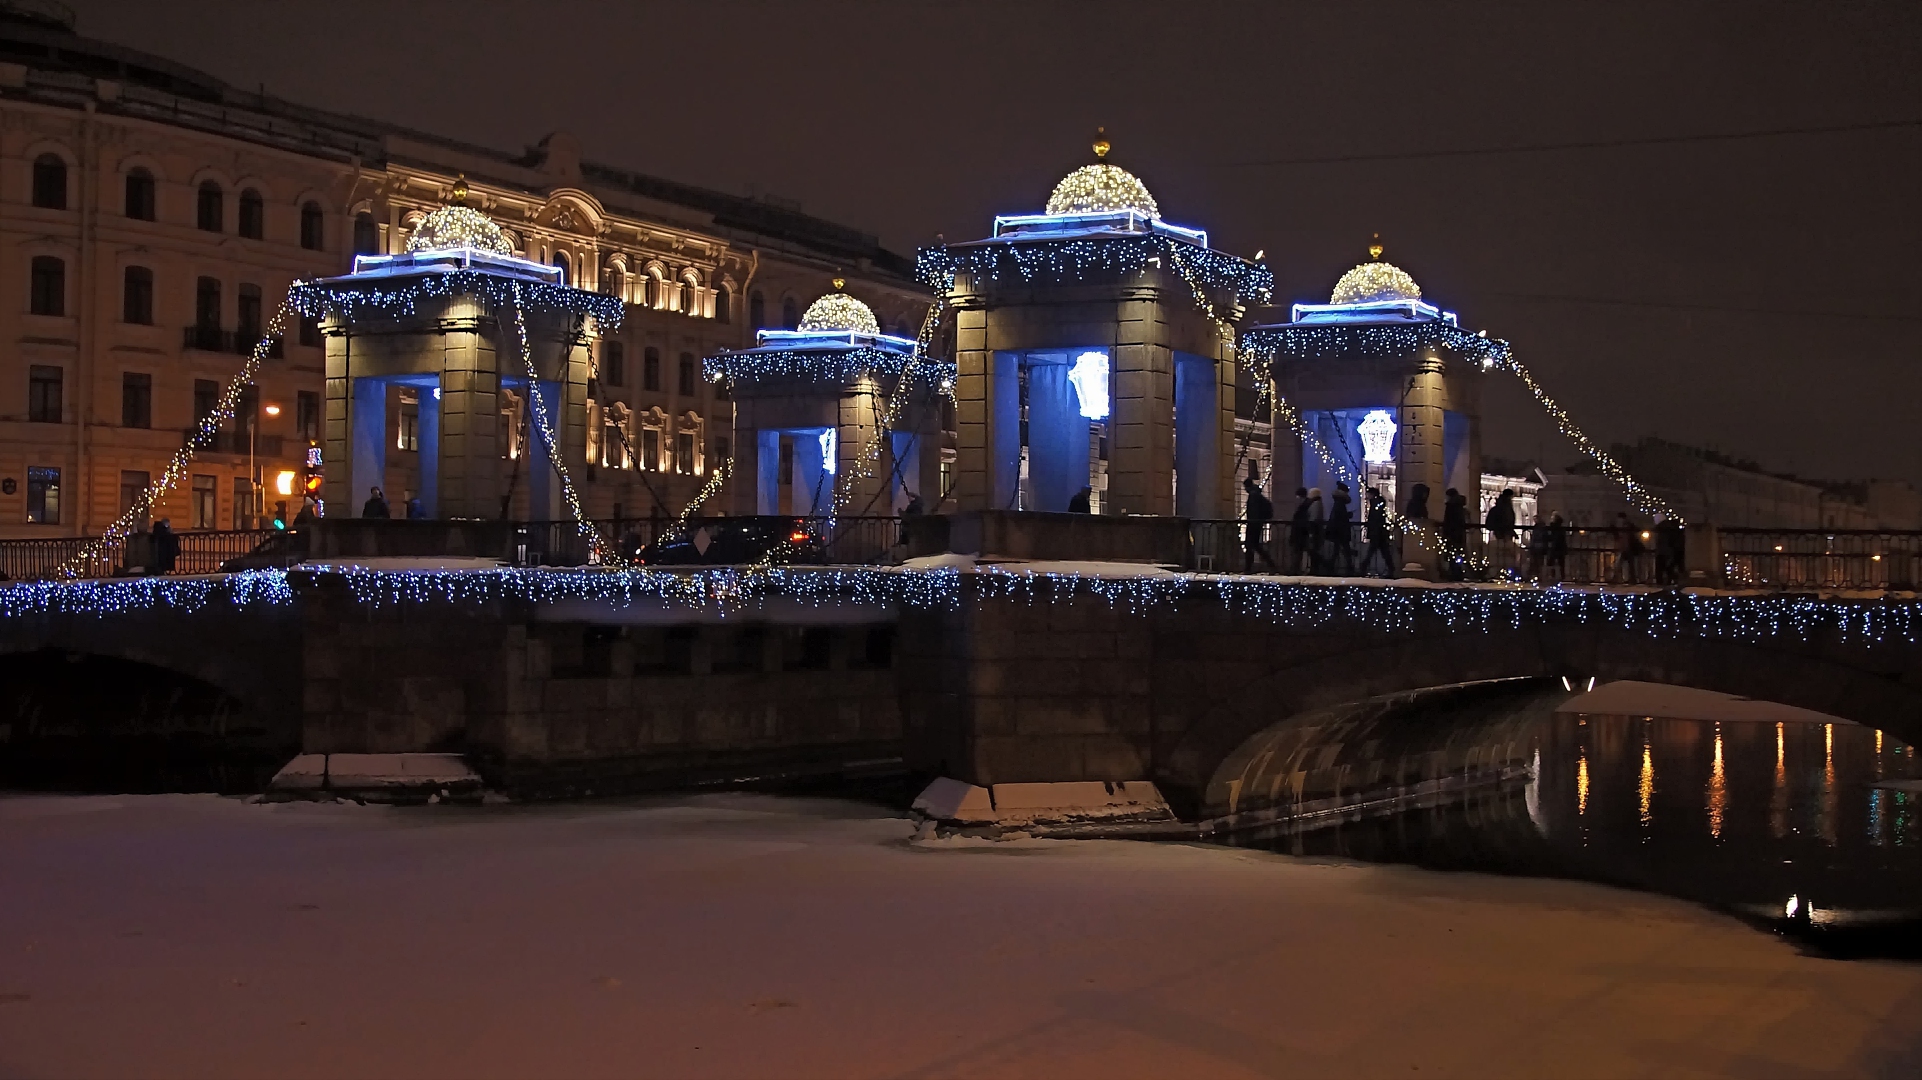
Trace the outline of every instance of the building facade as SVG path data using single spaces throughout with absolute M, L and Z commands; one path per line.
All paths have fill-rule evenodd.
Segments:
M 160 58 L 78 36 L 67 21 L 0 6 L 0 396 L 0 537 L 94 535 L 123 512 L 184 444 L 274 321 L 291 281 L 346 273 L 357 255 L 404 251 L 410 229 L 466 181 L 469 201 L 504 226 L 522 256 L 562 267 L 570 283 L 624 298 L 629 313 L 619 332 L 591 343 L 594 369 L 583 502 L 594 516 L 674 515 L 731 455 L 732 404 L 701 376 L 701 357 L 751 344 L 758 327 L 791 327 L 837 275 L 895 334 L 917 334 L 929 299 L 912 281 L 909 263 L 865 234 L 779 206 L 584 161 L 577 138 L 560 131 L 516 155 L 247 93 Z M 298 479 L 322 430 L 324 350 L 318 325 L 290 319 L 230 425 L 198 446 L 186 479 L 156 502 L 151 517 L 168 517 L 177 530 L 250 527 L 282 501 L 299 507 Z M 395 503 L 418 484 L 417 443 L 404 388 L 391 403 L 386 491 Z M 510 401 L 502 416 L 504 453 L 522 455 L 528 438 L 524 407 Z

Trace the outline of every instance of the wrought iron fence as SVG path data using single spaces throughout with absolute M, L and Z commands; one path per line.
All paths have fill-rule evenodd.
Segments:
M 1914 589 L 1922 572 L 1922 532 L 1845 530 L 1815 531 L 1731 528 L 1718 530 L 1725 582 L 1729 587 L 1801 588 Z
M 1546 526 L 1519 526 L 1513 540 L 1497 541 L 1478 525 L 1466 529 L 1467 565 L 1458 572 L 1464 580 L 1511 580 L 1580 583 L 1654 583 L 1667 572 L 1680 576 L 1680 563 L 1658 565 L 1652 530 L 1566 527 L 1558 534 Z M 1363 521 L 1349 524 L 1346 545 L 1337 544 L 1325 525 L 1298 533 L 1288 520 L 1269 521 L 1261 539 L 1267 560 L 1247 545 L 1245 520 L 1195 520 L 1191 522 L 1191 553 L 1187 568 L 1203 572 L 1300 574 L 1305 575 L 1399 577 L 1408 561 L 1434 561 L 1435 556 L 1417 540 L 1391 527 L 1385 548 L 1371 548 Z
M 733 516 L 697 518 L 681 526 L 671 519 L 603 519 L 592 522 L 603 542 L 612 546 L 626 559 L 658 564 L 695 563 L 756 563 L 769 556 L 781 564 L 866 565 L 889 561 L 899 554 L 903 539 L 899 517 L 843 517 Z M 513 527 L 511 549 L 502 556 L 516 565 L 578 566 L 590 563 L 591 542 L 574 521 L 520 523 Z
M 176 531 L 177 549 L 171 572 L 177 574 L 218 573 L 223 562 L 248 553 L 277 532 L 270 529 L 249 530 Z M 68 537 L 0 540 L 0 571 L 10 580 L 41 580 L 54 577 L 62 566 L 79 555 L 83 548 L 97 538 Z M 149 572 L 157 568 L 151 534 L 144 533 L 132 535 L 123 547 L 99 552 L 75 569 L 80 577 L 104 577 L 136 571 Z

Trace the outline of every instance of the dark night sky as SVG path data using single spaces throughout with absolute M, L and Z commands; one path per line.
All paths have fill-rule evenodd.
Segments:
M 212 2 L 74 0 L 83 33 L 151 51 L 279 96 L 512 150 L 567 128 L 597 160 L 740 193 L 752 184 L 908 250 L 944 231 L 953 240 L 985 235 L 993 213 L 1039 209 L 1055 179 L 1086 160 L 1094 126 L 1107 124 L 1118 162 L 1144 178 L 1170 220 L 1209 229 L 1216 245 L 1247 255 L 1265 247 L 1284 300 L 1321 300 L 1376 230 L 1433 301 L 1460 312 L 1465 325 L 1503 336 L 1601 442 L 1658 434 L 1757 458 L 1768 468 L 1826 477 L 1902 476 L 1922 484 L 1922 347 L 1922 128 L 1643 146 L 1313 164 L 1255 162 L 1837 126 L 1922 118 L 1922 3 L 1247 3 L 676 3 Z M 1510 383 L 1490 395 L 1487 452 L 1564 464 L 1576 456 Z

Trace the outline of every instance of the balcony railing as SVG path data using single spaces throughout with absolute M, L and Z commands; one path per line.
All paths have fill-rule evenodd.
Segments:
M 250 356 L 263 336 L 256 331 L 231 331 L 218 328 L 195 325 L 183 329 L 183 348 L 211 352 L 243 356 Z M 284 359 L 284 342 L 279 338 L 271 342 L 266 355 L 270 359 Z

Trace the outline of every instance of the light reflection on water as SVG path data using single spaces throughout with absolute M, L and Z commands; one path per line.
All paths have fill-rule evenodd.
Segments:
M 1706 721 L 1564 714 L 1545 720 L 1532 735 L 1533 778 L 1527 785 L 1481 789 L 1457 805 L 1343 823 L 1311 831 L 1237 837 L 1232 841 L 1306 855 L 1333 855 L 1435 867 L 1599 880 L 1674 895 L 1750 916 L 1782 922 L 1788 898 L 1797 897 L 1798 919 L 1783 929 L 1882 934 L 1886 941 L 1848 947 L 1861 954 L 1922 955 L 1922 792 L 1873 787 L 1876 780 L 1922 778 L 1916 749 L 1873 729 L 1845 724 Z

